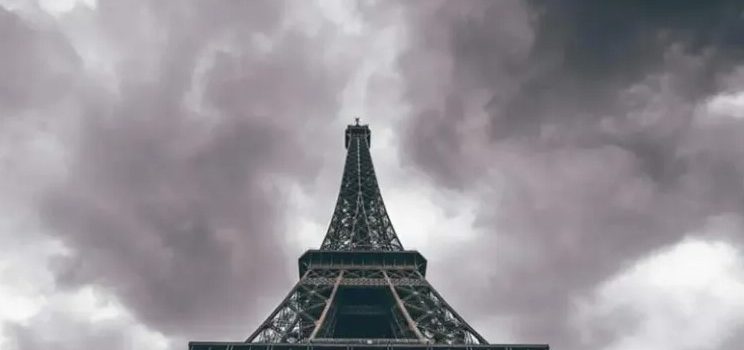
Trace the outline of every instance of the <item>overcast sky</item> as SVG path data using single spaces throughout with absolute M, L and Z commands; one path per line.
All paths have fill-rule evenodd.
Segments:
M 343 129 L 358 116 L 372 128 L 372 156 L 389 214 L 405 248 L 420 250 L 429 260 L 429 281 L 491 343 L 550 343 L 553 349 L 600 350 L 711 350 L 740 348 L 744 341 L 744 5 L 739 1 L 468 1 L 324 1 L 0 0 L 0 349 L 23 350 L 50 349 L 185 349 L 189 340 L 244 340 L 279 302 L 297 279 L 296 260 L 304 250 L 319 247 L 330 220 L 344 161 Z

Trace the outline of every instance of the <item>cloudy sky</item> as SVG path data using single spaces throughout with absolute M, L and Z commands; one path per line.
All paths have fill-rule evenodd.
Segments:
M 405 248 L 420 250 L 429 260 L 429 279 L 461 314 L 492 343 L 550 343 L 553 349 L 653 349 L 696 350 L 740 348 L 744 339 L 744 6 L 740 1 L 681 2 L 677 1 L 322 1 L 0 0 L 0 341 L 0 350 L 60 349 L 185 349 L 188 340 L 244 340 L 296 282 L 296 259 L 306 248 L 318 248 L 329 222 L 343 167 L 343 129 L 357 115 L 372 128 L 372 155 L 391 218 Z

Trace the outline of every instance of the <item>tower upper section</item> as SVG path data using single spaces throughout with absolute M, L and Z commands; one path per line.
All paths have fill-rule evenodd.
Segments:
M 358 118 L 356 124 L 348 126 L 345 133 L 345 145 L 347 153 L 339 194 L 329 228 L 321 246 L 321 250 L 360 251 L 401 251 L 403 248 L 395 232 L 384 205 L 377 181 L 369 149 L 371 140 L 371 133 L 368 125 L 359 125 Z

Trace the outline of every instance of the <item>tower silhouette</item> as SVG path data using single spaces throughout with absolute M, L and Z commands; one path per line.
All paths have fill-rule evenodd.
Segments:
M 547 350 L 550 346 L 535 344 L 490 344 L 463 319 L 425 279 L 427 261 L 419 252 L 404 249 L 388 217 L 379 188 L 370 154 L 371 135 L 368 125 L 359 125 L 358 117 L 356 123 L 347 127 L 345 135 L 346 158 L 340 190 L 329 228 L 319 250 L 309 250 L 299 258 L 299 281 L 262 324 L 243 342 L 189 342 L 189 350 L 353 350 L 357 349 L 414 350 L 442 349 L 483 350 Z

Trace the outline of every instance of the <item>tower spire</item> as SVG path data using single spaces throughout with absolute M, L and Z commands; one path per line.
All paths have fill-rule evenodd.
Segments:
M 371 134 L 368 125 L 359 125 L 359 118 L 356 118 L 356 124 L 347 126 L 345 135 L 347 154 L 338 197 L 328 230 L 321 246 L 322 250 L 340 250 L 401 251 L 403 248 L 394 229 L 383 202 L 369 150 L 371 138 Z

